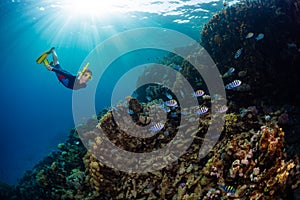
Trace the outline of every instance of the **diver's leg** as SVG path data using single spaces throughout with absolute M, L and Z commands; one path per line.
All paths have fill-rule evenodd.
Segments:
M 56 52 L 54 48 L 53 47 L 52 52 L 53 64 L 54 66 L 58 64 L 59 64 L 58 59 L 57 53 Z

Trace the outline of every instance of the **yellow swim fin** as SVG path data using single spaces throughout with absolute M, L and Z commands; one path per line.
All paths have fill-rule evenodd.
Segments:
M 38 63 L 36 64 L 41 64 L 46 58 L 47 60 L 48 55 L 51 53 L 54 48 L 53 46 L 51 49 L 41 54 L 36 61 Z

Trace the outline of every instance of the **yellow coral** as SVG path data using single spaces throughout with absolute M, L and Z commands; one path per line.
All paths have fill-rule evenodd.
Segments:
M 102 141 L 101 137 L 97 136 L 96 139 L 96 144 L 98 145 L 102 143 Z
M 283 184 L 286 180 L 287 176 L 288 178 L 289 172 L 288 171 L 284 171 L 283 173 L 277 175 L 276 178 L 280 184 Z
M 281 163 L 282 166 L 277 170 L 278 173 L 276 177 L 277 181 L 281 184 L 285 183 L 286 180 L 289 174 L 289 172 L 295 165 L 293 161 L 290 162 L 286 164 L 285 163 L 283 160 Z
M 225 122 L 226 132 L 228 133 L 233 131 L 234 124 L 238 121 L 237 115 L 233 113 L 229 113 L 231 114 L 226 114 L 225 118 Z
M 92 161 L 94 162 L 91 162 L 90 166 L 92 167 L 90 168 L 96 169 L 98 172 L 100 168 L 99 167 L 98 162 Z

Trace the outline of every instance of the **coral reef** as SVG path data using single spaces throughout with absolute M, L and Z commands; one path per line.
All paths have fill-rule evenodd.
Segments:
M 58 151 L 53 152 L 34 167 L 32 171 L 27 171 L 15 189 L 16 196 L 18 200 L 27 199 L 72 199 L 76 198 L 79 199 L 87 196 L 88 192 L 84 183 L 85 179 L 83 157 L 86 153 L 86 149 L 83 145 L 77 134 L 76 129 L 74 129 L 70 132 L 69 139 L 64 143 L 58 144 Z
M 175 161 L 160 170 L 140 174 L 134 173 L 125 173 L 109 167 L 98 161 L 92 153 L 86 151 L 77 138 L 77 132 L 73 130 L 67 143 L 58 145 L 58 152 L 50 156 L 25 175 L 16 189 L 18 199 L 144 199 L 272 199 L 286 199 L 291 198 L 291 191 L 299 187 L 300 181 L 300 165 L 297 157 L 289 158 L 284 150 L 284 131 L 276 124 L 256 120 L 264 117 L 258 111 L 257 118 L 243 118 L 238 114 L 230 113 L 226 114 L 226 124 L 219 142 L 203 160 L 198 159 L 199 150 L 209 123 L 211 113 L 201 118 L 201 122 L 192 144 L 184 154 Z M 162 138 L 151 140 L 140 140 L 141 146 L 137 141 L 133 142 L 115 125 L 112 114 L 109 110 L 99 121 L 82 125 L 81 129 L 86 131 L 89 139 L 95 138 L 90 145 L 96 149 L 103 140 L 97 136 L 97 129 L 102 127 L 115 144 L 128 146 L 128 150 L 142 152 L 147 144 L 153 149 L 160 148 L 162 144 L 168 141 L 173 133 L 172 129 L 169 130 L 170 135 L 166 136 L 163 134 L 166 130 L 161 131 Z M 269 121 L 278 119 L 280 112 Z M 117 108 L 122 109 L 123 105 L 119 104 Z M 105 149 L 98 149 L 106 154 Z M 168 122 L 171 124 L 174 118 Z M 252 123 L 256 126 L 248 126 Z
M 121 187 L 116 187 L 113 193 L 117 194 L 117 199 L 138 199 L 142 198 L 169 199 L 192 199 L 199 198 L 203 199 L 220 198 L 241 198 L 247 195 L 247 199 L 259 199 L 262 195 L 266 198 L 286 198 L 285 191 L 296 188 L 298 184 L 295 180 L 295 176 L 299 176 L 299 164 L 297 159 L 293 160 L 287 160 L 286 155 L 283 150 L 284 146 L 284 132 L 276 124 L 272 127 L 261 125 L 260 130 L 249 129 L 245 130 L 244 126 L 245 122 L 237 115 L 230 113 L 227 118 L 228 122 L 226 126 L 228 126 L 226 136 L 217 144 L 204 163 L 200 164 L 197 158 L 197 150 L 199 150 L 199 141 L 192 144 L 191 148 L 183 156 L 179 158 L 177 163 L 173 163 L 162 170 L 140 175 L 141 174 L 123 174 L 119 181 Z M 104 178 L 101 172 L 95 177 L 95 171 L 99 172 L 101 163 L 97 162 L 92 156 L 88 156 L 89 160 L 85 163 L 91 163 L 87 166 L 89 173 L 90 181 L 108 181 L 108 177 Z M 221 185 L 229 185 L 235 188 L 233 193 L 227 192 L 222 189 Z M 120 176 L 116 171 L 112 170 L 114 175 L 110 174 L 110 177 Z M 118 135 L 119 133 L 111 129 L 109 134 Z M 238 118 L 241 126 L 236 127 L 236 122 Z M 90 164 L 94 163 L 95 167 Z M 199 138 L 199 134 L 195 138 Z M 122 136 L 119 140 L 123 140 Z

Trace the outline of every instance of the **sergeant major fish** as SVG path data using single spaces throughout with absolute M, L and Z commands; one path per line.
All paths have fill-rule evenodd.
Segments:
M 226 85 L 225 84 L 225 89 L 228 89 L 229 90 L 237 87 L 241 85 L 241 81 L 239 80 L 235 80 L 230 83 Z
M 226 73 L 224 73 L 222 77 L 225 78 L 231 75 L 232 75 L 235 70 L 235 68 L 234 67 L 230 67 Z
M 174 107 L 177 106 L 177 101 L 173 99 L 170 100 L 165 102 L 165 106 L 166 105 L 170 107 Z
M 243 49 L 244 48 L 240 48 L 240 50 L 239 48 L 235 54 L 234 58 L 236 59 L 239 58 L 242 53 Z
M 150 131 L 153 132 L 157 132 L 161 130 L 164 126 L 164 124 L 160 123 L 156 123 L 155 125 L 151 126 Z
M 208 110 L 209 109 L 205 106 L 203 106 L 199 108 L 196 113 L 199 115 L 201 115 L 207 112 Z

